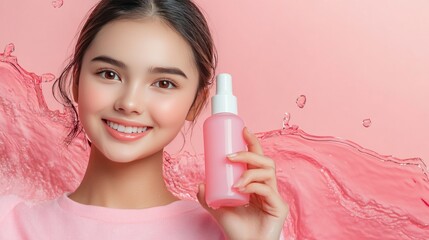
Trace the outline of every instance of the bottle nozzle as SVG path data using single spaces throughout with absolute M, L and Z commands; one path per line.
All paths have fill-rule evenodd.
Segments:
M 216 95 L 212 97 L 212 114 L 223 112 L 227 112 L 237 114 L 237 102 L 236 98 L 233 94 L 232 89 L 232 78 L 230 74 L 225 73 L 217 74 L 216 81 Z
M 233 95 L 232 90 L 232 78 L 230 74 L 224 73 L 220 73 L 222 74 L 217 75 L 216 80 L 216 94 L 228 94 Z

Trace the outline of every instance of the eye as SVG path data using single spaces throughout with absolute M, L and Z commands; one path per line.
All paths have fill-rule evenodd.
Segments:
M 98 74 L 98 75 L 105 79 L 112 80 L 121 80 L 119 76 L 114 71 L 108 70 L 103 70 L 96 73 Z
M 162 80 L 155 82 L 153 85 L 157 87 L 162 88 L 169 89 L 178 87 L 174 84 L 174 83 L 168 80 Z

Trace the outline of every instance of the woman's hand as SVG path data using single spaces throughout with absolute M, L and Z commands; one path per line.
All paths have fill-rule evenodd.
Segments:
M 233 162 L 247 163 L 248 168 L 234 186 L 240 192 L 250 194 L 250 202 L 248 206 L 230 207 L 219 208 L 215 210 L 208 207 L 204 196 L 205 190 L 203 184 L 200 184 L 197 196 L 201 205 L 211 213 L 223 229 L 228 239 L 233 240 L 256 239 L 271 240 L 279 240 L 282 228 L 288 213 L 288 205 L 284 203 L 278 191 L 275 173 L 275 164 L 273 160 L 263 155 L 263 151 L 258 139 L 245 128 L 243 131 L 243 135 L 248 147 L 248 151 L 240 152 L 227 157 Z

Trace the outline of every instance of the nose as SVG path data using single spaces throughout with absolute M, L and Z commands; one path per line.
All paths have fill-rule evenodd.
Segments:
M 129 115 L 129 114 L 133 114 L 138 115 L 143 113 L 144 111 L 143 95 L 144 95 L 143 91 L 138 86 L 128 85 L 123 90 L 120 94 L 116 101 L 114 106 L 115 110 L 123 113 Z

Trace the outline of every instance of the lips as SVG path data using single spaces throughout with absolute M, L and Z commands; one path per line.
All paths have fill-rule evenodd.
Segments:
M 114 129 L 119 132 L 131 134 L 132 133 L 141 133 L 147 130 L 148 128 L 147 126 L 143 127 L 133 126 L 128 126 L 117 123 L 107 120 L 106 119 L 106 124 L 110 127 Z
M 103 119 L 103 121 L 107 130 L 110 134 L 113 137 L 118 140 L 123 141 L 133 141 L 141 138 L 147 134 L 152 128 L 152 127 L 129 123 L 120 122 Z

